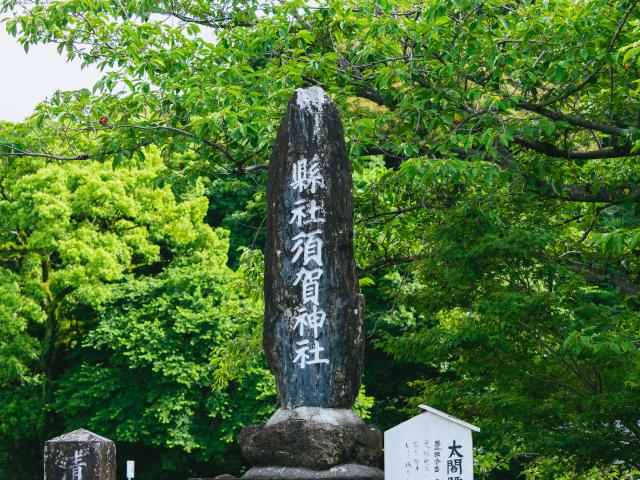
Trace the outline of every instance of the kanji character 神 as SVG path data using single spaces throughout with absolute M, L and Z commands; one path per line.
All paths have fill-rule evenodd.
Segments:
M 317 307 L 313 304 L 311 312 L 307 311 L 306 307 L 303 306 L 298 309 L 298 314 L 295 318 L 296 322 L 293 329 L 299 328 L 299 336 L 305 336 L 305 327 L 314 331 L 314 338 L 318 338 L 319 330 L 323 328 L 326 316 L 325 312 L 317 309 Z

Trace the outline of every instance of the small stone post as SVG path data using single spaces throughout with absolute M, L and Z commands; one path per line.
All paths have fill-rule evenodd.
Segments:
M 84 429 L 79 429 L 44 442 L 44 480 L 116 480 L 116 448 L 114 442 Z

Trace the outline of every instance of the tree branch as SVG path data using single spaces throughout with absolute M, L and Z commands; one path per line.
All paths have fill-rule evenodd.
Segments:
M 557 193 L 550 195 L 564 200 L 579 202 L 594 203 L 618 203 L 627 199 L 632 199 L 635 201 L 640 201 L 640 187 L 636 185 L 631 186 L 609 187 L 602 187 L 594 191 L 592 186 L 587 185 L 567 184 L 560 184 L 555 186 Z
M 634 0 L 620 20 L 612 37 L 605 55 L 599 62 L 596 68 L 580 83 L 568 88 L 563 92 L 548 99 L 538 104 L 541 107 L 545 107 L 557 102 L 565 99 L 581 90 L 595 78 L 604 67 L 607 55 L 611 53 L 620 34 L 630 15 L 637 5 L 639 0 Z
M 255 25 L 253 22 L 240 22 L 236 21 L 231 17 L 210 18 L 204 19 L 191 17 L 178 11 L 173 2 L 171 2 L 171 9 L 165 14 L 173 16 L 186 23 L 192 23 L 213 28 L 224 29 L 228 29 L 236 27 L 250 27 Z
M 640 151 L 631 152 L 631 145 L 627 144 L 622 146 L 593 150 L 577 151 L 563 150 L 548 142 L 535 140 L 531 140 L 518 136 L 514 138 L 514 142 L 522 147 L 545 155 L 551 157 L 568 159 L 573 160 L 591 160 L 613 158 L 617 158 L 629 156 L 636 156 L 640 155 Z
M 608 283 L 614 286 L 624 294 L 630 296 L 635 296 L 640 294 L 640 285 L 632 281 L 628 276 L 608 271 L 604 271 L 591 265 L 585 264 L 571 260 L 563 260 L 561 263 L 565 264 L 577 271 L 583 274 L 590 280 L 596 283 Z
M 91 159 L 91 155 L 87 154 L 81 154 L 74 156 L 62 156 L 43 153 L 40 153 L 22 150 L 10 145 L 4 144 L 0 144 L 1 147 L 9 148 L 16 151 L 8 152 L 0 152 L 0 157 L 32 157 L 43 158 L 62 161 L 72 161 L 87 160 Z
M 220 144 L 210 140 L 201 138 L 189 131 L 175 127 L 162 125 L 143 125 L 122 124 L 106 126 L 106 128 L 117 130 L 118 129 L 132 129 L 144 131 L 166 131 L 197 140 L 221 153 L 236 167 L 232 171 L 239 174 L 250 173 L 268 169 L 268 164 L 260 164 L 245 166 L 246 160 L 240 161 L 226 148 Z M 23 156 L 44 158 L 61 161 L 88 160 L 94 159 L 91 154 L 85 153 L 74 156 L 62 156 L 23 150 L 17 148 L 9 144 L 0 144 L 0 147 L 5 147 L 15 151 L 9 152 L 0 152 L 0 157 L 18 157 Z M 100 127 L 105 128 L 105 126 Z
M 355 222 L 354 224 L 365 223 L 376 218 L 389 216 L 393 216 L 418 210 L 430 207 L 427 205 L 422 204 L 418 204 L 407 207 L 397 209 L 392 211 L 388 211 L 377 213 L 361 219 Z
M 392 110 L 397 106 L 397 101 L 392 99 L 393 100 L 388 100 L 384 98 L 382 94 L 377 90 L 373 88 L 365 87 L 361 87 L 355 92 L 358 96 L 369 100 L 373 102 L 382 107 L 386 107 Z
M 570 124 L 591 130 L 595 130 L 612 135 L 624 135 L 624 129 L 597 121 L 589 120 L 573 115 L 551 110 L 537 104 L 526 102 L 517 102 L 516 107 L 533 112 L 551 119 L 561 121 L 565 121 Z
M 232 163 L 237 164 L 239 163 L 227 148 L 217 143 L 210 140 L 201 138 L 193 133 L 176 127 L 161 125 L 151 125 L 153 126 L 139 125 L 122 124 L 110 126 L 107 128 L 116 129 L 122 128 L 125 129 L 134 129 L 146 131 L 167 131 L 191 138 L 199 141 L 217 150 L 228 158 Z
M 264 170 L 268 170 L 268 164 L 258 164 L 254 165 L 246 166 L 242 165 L 238 167 L 233 171 L 236 173 L 251 173 Z

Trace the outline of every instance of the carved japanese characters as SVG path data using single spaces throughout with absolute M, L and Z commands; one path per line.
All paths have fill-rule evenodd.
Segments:
M 339 114 L 336 107 L 320 88 L 298 89 L 289 105 L 270 162 L 267 196 L 267 241 L 265 253 L 265 321 L 264 346 L 270 366 L 275 376 L 281 405 L 285 408 L 312 406 L 350 409 L 358 393 L 362 368 L 363 345 L 362 304 L 358 292 L 352 246 L 353 227 L 352 182 Z

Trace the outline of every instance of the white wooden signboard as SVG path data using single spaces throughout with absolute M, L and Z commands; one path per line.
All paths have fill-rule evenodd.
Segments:
M 421 405 L 423 413 L 385 432 L 384 437 L 385 479 L 390 480 L 473 480 L 473 454 L 472 431 L 479 432 L 479 428 L 425 405 Z

